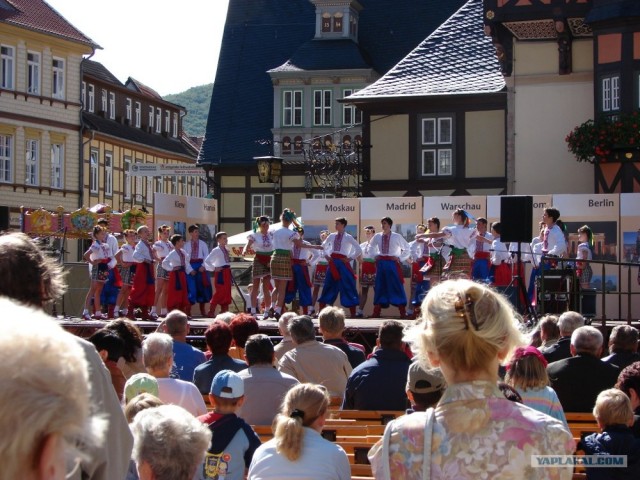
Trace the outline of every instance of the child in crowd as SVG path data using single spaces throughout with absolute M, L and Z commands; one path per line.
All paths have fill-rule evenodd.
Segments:
M 157 379 L 147 373 L 136 373 L 129 378 L 125 384 L 123 399 L 126 406 L 133 398 L 142 394 L 147 393 L 155 397 L 159 397 L 159 387 Z
M 627 468 L 610 468 L 604 467 L 592 468 L 586 467 L 588 480 L 621 479 L 635 479 L 640 478 L 640 439 L 635 438 L 630 427 L 633 423 L 633 412 L 629 398 L 620 390 L 614 388 L 605 390 L 598 395 L 593 411 L 594 416 L 602 433 L 593 433 L 580 442 L 579 447 L 583 449 L 586 455 L 614 456 L 615 455 L 626 456 Z
M 211 298 L 210 307 L 208 314 L 209 318 L 214 318 L 217 305 L 221 306 L 221 313 L 228 311 L 229 304 L 232 302 L 231 290 L 232 282 L 229 253 L 226 248 L 227 242 L 227 234 L 224 232 L 217 232 L 216 239 L 218 246 L 211 251 L 204 261 L 205 268 L 209 271 L 213 272 L 213 282 L 215 286 L 215 292 Z
M 108 370 L 110 375 L 112 384 L 120 400 L 123 396 L 126 380 L 118 364 L 119 360 L 123 356 L 124 346 L 124 342 L 118 335 L 111 331 L 106 329 L 98 330 L 88 338 L 88 341 L 94 345 L 98 353 Z
M 411 408 L 408 413 L 416 411 L 426 411 L 428 408 L 435 407 L 442 396 L 446 387 L 446 382 L 439 368 L 425 370 L 417 360 L 410 365 L 407 376 L 406 393 L 411 404 Z
M 133 256 L 135 250 L 136 240 L 136 233 L 133 229 L 128 229 L 123 232 L 125 242 L 116 254 L 116 258 L 122 281 L 122 286 L 116 300 L 116 306 L 119 310 L 119 316 L 122 317 L 126 315 L 126 310 L 127 300 L 132 286 L 136 268 L 136 263 Z
M 162 263 L 162 268 L 169 273 L 166 300 L 166 305 L 169 311 L 176 309 L 180 310 L 190 317 L 191 306 L 188 297 L 187 275 L 192 275 L 194 271 L 190 264 L 189 256 L 183 248 L 185 243 L 184 238 L 178 234 L 173 234 L 170 239 L 173 249 L 164 259 Z
M 111 252 L 111 248 L 105 241 L 107 230 L 100 226 L 95 226 L 93 230 L 93 235 L 94 241 L 84 255 L 83 259 L 92 265 L 91 274 L 91 284 L 85 300 L 85 307 L 82 314 L 83 320 L 90 320 L 91 316 L 89 310 L 92 301 L 96 311 L 94 318 L 99 320 L 107 318 L 101 314 L 101 293 L 105 283 L 109 275 L 109 270 L 115 267 L 116 261 Z
M 213 434 L 210 446 L 205 457 L 204 476 L 207 479 L 243 480 L 253 457 L 254 452 L 261 444 L 259 437 L 251 427 L 235 413 L 244 401 L 244 383 L 242 378 L 231 370 L 222 370 L 215 375 L 212 382 L 209 397 L 211 403 L 214 407 L 213 411 L 197 418 L 207 425 Z

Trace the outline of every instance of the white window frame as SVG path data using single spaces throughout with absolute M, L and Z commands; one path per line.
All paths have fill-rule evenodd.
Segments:
M 86 102 L 87 98 L 87 85 L 85 81 L 82 81 L 81 90 L 81 100 L 82 108 L 87 111 L 87 106 Z
M 0 47 L 0 88 L 13 91 L 15 83 L 15 54 L 16 50 L 15 47 L 9 45 L 1 44 Z
M 140 129 L 141 125 L 141 103 L 139 102 L 135 102 L 135 127 Z
M 99 151 L 95 149 L 91 149 L 90 154 L 90 160 L 89 183 L 89 191 L 93 194 L 97 194 L 99 190 L 98 186 L 99 178 Z
M 124 161 L 123 166 L 124 164 L 123 181 L 123 195 L 125 200 L 131 200 L 131 175 L 130 170 L 131 172 L 132 159 L 129 157 L 124 157 Z
M 105 181 L 104 186 L 104 190 L 105 196 L 113 197 L 113 156 L 112 152 L 105 152 L 104 157 L 104 177 Z
M 333 92 L 329 89 L 324 89 L 322 90 L 313 90 L 313 97 L 314 106 L 313 125 L 315 126 L 328 126 L 332 125 L 332 100 Z M 318 115 L 320 120 L 318 122 Z
M 311 195 L 313 199 L 331 199 L 336 198 L 335 195 L 336 194 L 324 193 L 315 193 Z
M 303 122 L 303 90 L 283 90 L 282 103 L 283 108 L 282 125 L 284 126 L 302 126 Z
M 63 143 L 51 143 L 51 188 L 62 189 L 64 185 L 64 149 L 65 147 Z
M 343 104 L 343 125 L 354 125 L 361 124 L 363 119 L 362 115 L 362 111 L 354 105 Z M 345 89 L 343 92 L 343 99 L 357 92 L 359 90 L 353 89 Z
M 39 179 L 40 161 L 40 148 L 38 139 L 26 139 L 25 160 L 25 185 L 38 186 L 40 183 Z
M 161 133 L 162 123 L 162 112 L 161 108 L 157 107 L 156 110 L 156 133 Z
M 135 182 L 135 189 L 134 194 L 136 195 L 136 199 L 137 199 L 139 195 L 140 197 L 144 198 L 144 190 L 143 177 L 141 176 L 135 176 L 137 177 L 133 177 Z M 135 162 L 136 166 L 144 163 L 141 159 L 136 159 Z
M 146 195 L 145 197 L 147 205 L 152 205 L 153 203 L 154 185 L 154 177 L 150 176 L 148 178 L 147 176 L 146 187 Z M 147 162 L 150 163 L 152 162 Z
M 109 92 L 109 118 L 113 120 L 116 116 L 116 110 L 115 93 L 113 92 Z
M 34 95 L 40 95 L 41 91 L 41 56 L 39 52 L 27 51 L 27 93 Z
M 252 218 L 265 215 L 271 217 L 269 218 L 274 218 L 275 202 L 275 194 L 251 194 L 251 200 Z
M 63 100 L 66 98 L 65 91 L 66 86 L 65 77 L 65 59 L 58 57 L 52 57 L 52 97 L 56 99 Z
M 153 106 L 149 106 L 148 121 L 149 119 L 149 128 L 152 129 L 153 129 L 154 125 L 155 109 Z
M 0 183 L 13 183 L 13 136 L 11 135 L 0 134 Z
M 175 112 L 174 111 L 172 119 L 173 117 L 172 136 L 175 138 L 177 138 L 178 134 L 178 114 Z
M 454 120 L 453 116 L 447 115 L 435 115 L 433 116 L 421 118 L 420 125 L 421 129 L 420 134 L 421 149 L 420 168 L 420 175 L 424 177 L 450 177 L 453 175 L 454 163 Z
M 131 98 L 126 98 L 126 102 L 125 117 L 129 122 L 130 123 L 131 122 L 132 110 L 132 102 Z
M 107 113 L 108 104 L 107 95 L 107 90 L 102 88 L 101 93 L 101 110 L 104 114 L 106 117 Z
M 613 74 L 602 78 L 601 83 L 601 104 L 602 112 L 615 112 L 620 110 L 620 76 L 617 74 Z
M 164 193 L 164 177 L 155 177 L 156 179 L 156 183 L 155 192 L 160 193 Z
M 171 113 L 169 110 L 165 110 L 165 131 L 167 134 L 168 135 L 171 130 L 170 128 L 171 126 Z
M 95 110 L 95 88 L 93 84 L 88 84 L 88 103 L 87 107 L 89 112 L 93 113 Z

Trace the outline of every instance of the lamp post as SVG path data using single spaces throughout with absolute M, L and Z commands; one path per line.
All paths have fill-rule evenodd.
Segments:
M 258 178 L 260 183 L 273 183 L 276 193 L 280 193 L 281 189 L 281 179 L 283 158 L 271 156 L 264 156 L 262 157 L 256 157 L 252 158 L 256 161 L 258 172 Z

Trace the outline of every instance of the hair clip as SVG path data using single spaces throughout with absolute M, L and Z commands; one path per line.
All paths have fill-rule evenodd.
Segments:
M 299 409 L 294 409 L 290 414 L 290 418 L 300 418 L 301 420 L 304 419 L 304 411 L 303 411 Z
M 473 325 L 474 328 L 477 332 L 479 329 L 479 325 L 476 318 L 475 312 L 474 303 L 470 295 L 466 294 L 465 298 L 464 302 L 461 295 L 459 295 L 459 301 L 455 305 L 455 309 L 458 314 L 465 320 L 465 329 L 469 330 L 469 324 Z

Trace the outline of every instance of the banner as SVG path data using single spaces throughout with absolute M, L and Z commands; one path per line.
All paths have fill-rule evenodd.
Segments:
M 301 215 L 303 220 L 306 240 L 314 244 L 320 244 L 320 232 L 323 230 L 335 231 L 335 218 L 340 217 L 346 217 L 348 224 L 345 231 L 361 242 L 359 233 L 360 207 L 360 202 L 365 199 L 351 198 L 329 198 L 325 199 L 302 199 L 301 204 Z
M 422 214 L 422 197 L 374 197 L 370 198 L 362 198 L 361 202 L 360 223 L 363 229 L 370 224 L 375 228 L 376 232 L 381 232 L 381 219 L 384 217 L 389 217 L 393 220 L 392 231 L 401 234 L 408 242 L 412 242 L 415 238 L 417 224 L 423 223 Z
M 218 230 L 218 217 L 217 200 L 212 199 L 155 193 L 154 198 L 154 239 L 156 235 L 158 226 L 167 225 L 171 228 L 171 234 L 180 234 L 189 242 L 188 227 L 193 224 L 199 225 L 199 238 L 205 242 L 210 250 L 216 246 L 215 236 Z
M 533 195 L 532 220 L 532 238 L 538 235 L 539 231 L 539 224 L 542 220 L 543 210 L 552 206 L 552 195 Z M 501 220 L 501 200 L 502 196 L 487 196 L 486 201 L 486 216 L 490 230 L 491 223 Z
M 475 224 L 474 218 L 482 217 L 486 217 L 486 196 L 466 196 L 462 197 L 456 196 L 444 196 L 442 197 L 424 197 L 423 202 L 423 211 L 424 219 L 435 217 L 439 218 L 440 222 L 442 228 L 448 225 L 453 225 L 453 214 L 456 210 L 461 209 L 465 210 L 471 217 L 471 223 Z
M 639 265 L 634 267 L 622 267 L 621 291 L 629 291 L 637 293 L 632 296 L 630 313 L 633 320 L 637 319 L 638 313 L 640 310 L 640 273 L 640 212 L 639 208 L 640 202 L 640 193 L 626 193 L 620 195 L 620 217 L 621 261 Z M 622 319 L 627 318 L 629 313 L 628 308 L 628 303 L 625 301 L 622 306 L 623 310 L 621 313 Z
M 205 172 L 203 168 L 199 166 L 186 164 L 166 165 L 147 163 L 133 163 L 129 171 L 129 174 L 134 177 L 141 176 L 205 176 Z

